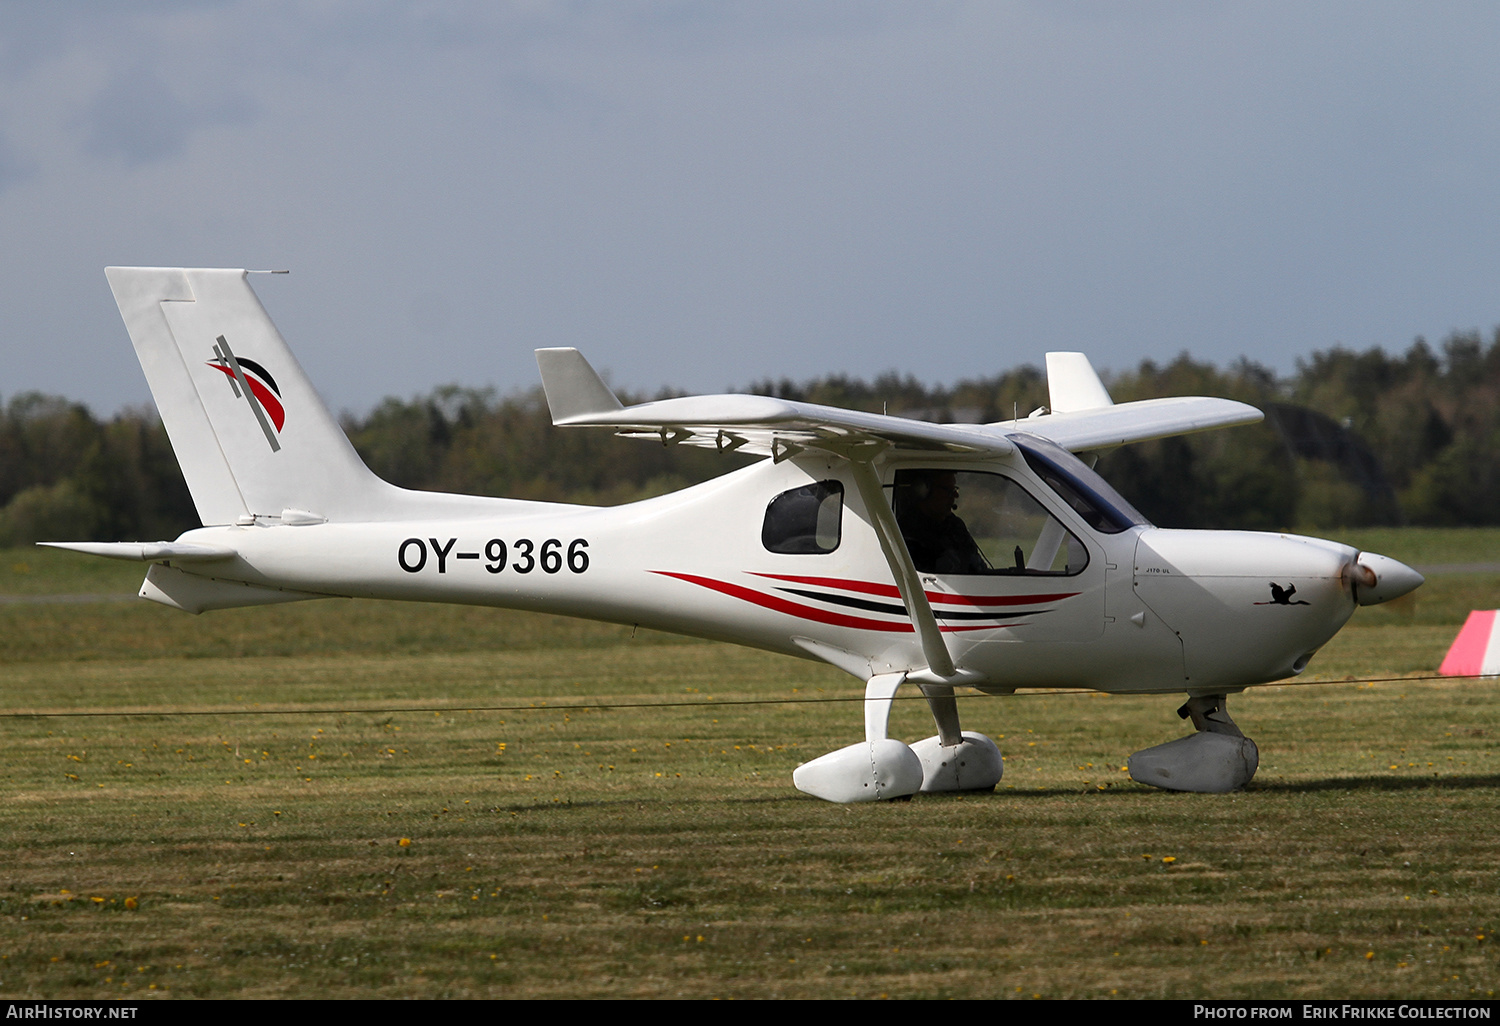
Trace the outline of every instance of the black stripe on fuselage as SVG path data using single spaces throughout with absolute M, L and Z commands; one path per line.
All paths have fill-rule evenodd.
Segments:
M 853 597 L 792 588 L 779 588 L 777 590 L 828 603 L 870 611 L 902 616 L 908 615 L 904 605 L 884 603 Z M 934 614 L 937 619 L 953 621 L 972 620 L 993 620 L 1035 615 L 1046 610 L 991 612 L 959 612 L 934 608 Z

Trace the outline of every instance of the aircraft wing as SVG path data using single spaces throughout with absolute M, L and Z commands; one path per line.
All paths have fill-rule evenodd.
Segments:
M 1130 443 L 1227 427 L 1259 423 L 1264 416 L 1260 409 L 1229 399 L 1202 397 L 1170 397 L 1124 403 L 1086 410 L 1040 414 L 1033 417 L 987 425 L 992 430 L 1026 432 L 1044 437 L 1073 452 L 1111 448 Z
M 1038 411 L 1026 419 L 988 425 L 992 430 L 1023 431 L 1045 437 L 1073 452 L 1111 448 L 1134 442 L 1260 422 L 1264 418 L 1260 410 L 1239 402 L 1217 398 L 1195 397 L 1171 397 L 1115 404 L 1085 354 L 1077 352 L 1048 352 L 1046 358 L 1050 411 Z
M 760 396 L 733 394 L 679 397 L 623 407 L 576 349 L 541 349 L 537 357 L 554 425 L 610 427 L 622 436 L 657 438 L 665 444 L 684 444 L 784 458 L 806 447 L 842 453 L 861 443 L 882 443 L 905 450 L 1001 455 L 1014 450 L 1005 432 L 981 425 L 938 424 Z
M 538 349 L 536 353 L 554 425 L 611 427 L 620 435 L 784 458 L 806 448 L 846 454 L 859 443 L 879 443 L 895 449 L 999 456 L 1014 450 L 1008 436 L 1016 430 L 1043 436 L 1074 452 L 1110 448 L 1132 442 L 1259 422 L 1264 414 L 1247 404 L 1225 399 L 1202 397 L 1173 397 L 1114 404 L 1084 355 L 1075 353 L 1048 353 L 1049 380 L 1054 411 L 1016 420 L 981 425 L 941 424 L 767 397 L 735 394 L 680 397 L 624 407 L 576 348 Z

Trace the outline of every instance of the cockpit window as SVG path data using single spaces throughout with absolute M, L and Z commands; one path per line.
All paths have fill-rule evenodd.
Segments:
M 763 523 L 762 540 L 764 546 L 769 552 L 791 554 L 819 554 L 833 552 L 840 545 L 843 501 L 843 484 L 836 479 L 807 485 L 781 493 L 768 504 Z
M 915 568 L 922 573 L 977 575 L 1074 575 L 1088 566 L 1088 551 L 1081 541 L 1017 482 L 1000 474 L 936 468 L 899 469 L 894 477 L 893 508 Z
M 1075 456 L 1053 442 L 1037 436 L 1017 433 L 1010 436 L 1033 471 L 1095 530 L 1105 534 L 1119 533 L 1133 526 L 1150 526 L 1150 522 L 1132 506 L 1099 475 Z

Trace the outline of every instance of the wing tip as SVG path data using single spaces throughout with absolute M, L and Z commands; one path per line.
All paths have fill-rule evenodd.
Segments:
M 620 411 L 624 408 L 613 392 L 579 351 L 571 347 L 551 347 L 534 350 L 545 394 L 554 425 L 563 425 L 581 418 Z

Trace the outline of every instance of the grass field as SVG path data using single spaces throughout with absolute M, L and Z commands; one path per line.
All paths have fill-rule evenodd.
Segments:
M 190 616 L 131 600 L 141 568 L 46 551 L 0 551 L 0 594 L 34 599 L 0 603 L 3 763 L 0 829 L 11 864 L 0 878 L 0 994 L 13 997 L 1490 997 L 1500 986 L 1494 931 L 1500 928 L 1495 826 L 1500 805 L 1500 694 L 1494 681 L 1381 680 L 1431 674 L 1468 609 L 1500 606 L 1500 573 L 1436 576 L 1413 599 L 1361 612 L 1297 682 L 1232 698 L 1235 719 L 1261 745 L 1262 769 L 1249 790 L 1226 796 L 1168 794 L 1135 785 L 1121 770 L 1128 752 L 1184 734 L 1173 699 L 1064 694 L 965 699 L 965 724 L 998 738 L 1007 773 L 996 793 L 845 807 L 803 797 L 789 783 L 794 765 L 860 737 L 859 682 L 816 664 L 603 625 L 490 610 L 334 601 Z M 1500 559 L 1500 532 L 1411 531 L 1345 539 L 1418 564 Z M 898 702 L 892 731 L 909 741 L 934 732 L 922 702 Z

